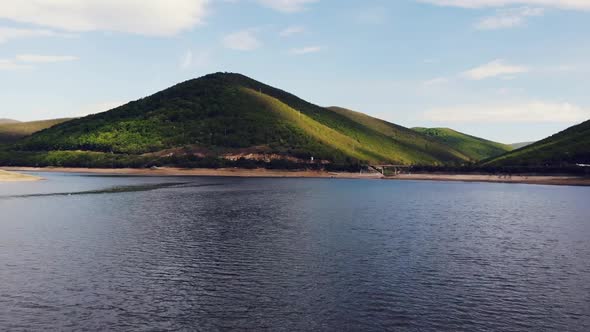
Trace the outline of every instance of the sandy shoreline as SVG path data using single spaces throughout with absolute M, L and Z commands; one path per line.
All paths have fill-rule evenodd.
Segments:
M 9 182 L 30 181 L 37 181 L 42 179 L 42 178 L 34 176 L 5 171 L 0 169 L 0 182 Z
M 401 174 L 394 177 L 389 177 L 386 179 L 399 180 L 412 180 L 445 181 L 476 182 L 507 183 L 535 184 L 540 185 L 555 185 L 578 186 L 590 186 L 590 178 L 586 177 L 566 176 L 551 176 L 545 175 L 525 176 L 523 175 L 509 176 L 489 175 L 481 174 Z
M 118 169 L 63 168 L 5 167 L 0 168 L 9 171 L 48 172 L 83 173 L 91 174 L 114 175 L 155 176 L 207 176 L 236 177 L 283 178 L 328 178 L 406 180 L 441 181 L 480 182 L 505 183 L 514 183 L 548 185 L 590 186 L 590 177 L 560 176 L 526 176 L 522 175 L 510 176 L 505 176 L 478 174 L 402 174 L 390 177 L 385 177 L 375 173 L 353 173 L 341 172 L 307 171 L 271 170 L 263 169 L 193 169 L 169 168 L 147 169 L 132 169 L 128 168 Z
M 365 173 L 361 174 L 357 173 L 314 171 L 299 171 L 279 170 L 257 169 L 237 169 L 233 168 L 219 169 L 190 169 L 174 168 L 140 169 L 127 168 L 117 169 L 73 168 L 69 168 L 49 167 L 45 168 L 27 167 L 0 167 L 0 168 L 8 171 L 43 172 L 87 173 L 89 174 L 120 175 L 157 176 L 208 176 L 212 177 L 216 176 L 225 177 L 249 177 L 272 178 L 334 178 L 357 179 L 382 179 L 381 174 L 375 173 Z

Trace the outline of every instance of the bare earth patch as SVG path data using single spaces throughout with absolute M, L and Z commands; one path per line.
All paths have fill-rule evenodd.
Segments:
M 6 182 L 27 181 L 37 181 L 42 179 L 39 177 L 23 174 L 5 171 L 4 170 L 0 170 L 0 182 Z

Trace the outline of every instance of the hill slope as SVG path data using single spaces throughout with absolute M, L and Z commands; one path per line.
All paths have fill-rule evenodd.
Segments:
M 34 133 L 51 127 L 57 124 L 70 120 L 71 119 L 54 119 L 52 120 L 47 120 L 27 122 L 10 121 L 2 122 L 0 120 L 0 144 L 13 143 L 24 137 L 28 136 Z
M 447 145 L 441 143 L 413 130 L 376 118 L 370 116 L 362 113 L 339 107 L 328 107 L 328 109 L 368 128 L 374 131 L 382 134 L 392 139 L 399 153 L 410 156 L 418 154 L 430 154 L 444 159 L 449 153 L 461 160 L 468 161 L 469 157 Z
M 522 148 L 530 145 L 536 143 L 533 141 L 529 142 L 525 142 L 513 143 L 509 145 L 514 149 L 514 150 Z
M 487 140 L 477 137 L 469 135 L 447 128 L 422 128 L 418 127 L 412 129 L 435 140 L 447 145 L 460 152 L 473 161 L 477 161 L 500 155 L 512 150 L 511 146 Z
M 189 156 L 209 157 L 254 158 L 261 154 L 307 162 L 312 156 L 326 163 L 356 163 L 360 162 L 437 165 L 463 162 L 467 158 L 448 147 L 405 128 L 393 125 L 396 129 L 395 135 L 391 135 L 368 124 L 337 112 L 307 102 L 293 95 L 238 74 L 217 73 L 184 82 L 150 96 L 103 113 L 69 121 L 39 132 L 26 139 L 13 148 L 13 152 L 20 151 L 47 153 L 85 151 L 86 166 L 92 166 L 92 159 L 123 155 L 156 159 L 163 156 L 175 158 Z
M 489 166 L 563 166 L 579 164 L 590 164 L 590 120 L 567 129 L 559 133 L 538 142 L 490 160 L 484 161 L 482 165 Z
M 2 118 L 0 118 L 0 124 L 8 124 L 13 123 L 17 123 L 20 121 L 10 119 Z

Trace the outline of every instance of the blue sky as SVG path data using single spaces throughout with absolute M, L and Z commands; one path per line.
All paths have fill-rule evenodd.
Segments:
M 406 126 L 450 127 L 475 135 L 507 143 L 540 139 L 590 118 L 590 0 L 584 0 L 178 0 L 2 0 L 0 4 L 0 118 L 28 120 L 76 116 L 99 112 L 148 95 L 182 81 L 218 71 L 238 72 L 293 93 L 318 105 L 347 107 Z

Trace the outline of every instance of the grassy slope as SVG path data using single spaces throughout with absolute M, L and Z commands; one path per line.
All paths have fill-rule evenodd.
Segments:
M 53 126 L 58 124 L 70 120 L 68 119 L 54 119 L 52 120 L 47 120 L 27 122 L 16 122 L 18 121 L 0 123 L 0 144 L 12 143 L 22 138 L 30 135 L 34 133 Z
M 329 107 L 328 109 L 366 127 L 387 137 L 391 140 L 397 154 L 407 160 L 428 160 L 429 158 L 446 159 L 451 155 L 458 160 L 466 161 L 470 158 L 459 152 L 410 129 L 375 118 L 362 113 L 339 107 Z
M 489 166 L 556 166 L 571 165 L 579 163 L 590 164 L 590 120 L 580 124 L 569 128 L 557 134 L 533 144 L 490 160 L 484 161 L 482 165 Z
M 451 147 L 467 156 L 471 161 L 477 161 L 501 155 L 512 150 L 511 146 L 487 140 L 466 134 L 447 128 L 412 128 L 414 130 Z
M 67 122 L 37 133 L 18 145 L 17 149 L 25 151 L 75 151 L 80 150 L 107 153 L 136 155 L 189 145 L 202 147 L 214 152 L 225 149 L 242 148 L 264 145 L 279 153 L 305 158 L 312 156 L 341 163 L 356 159 L 382 163 L 427 164 L 460 163 L 466 158 L 449 148 L 404 128 L 389 124 L 393 134 L 379 129 L 369 123 L 314 105 L 286 92 L 261 83 L 238 74 L 213 74 L 182 83 L 148 97 L 122 106 L 110 111 Z

